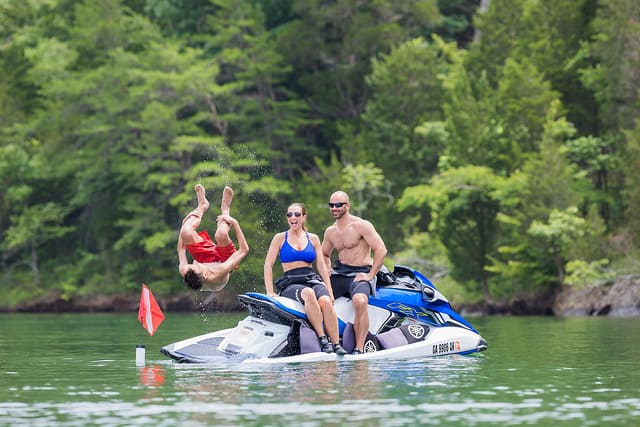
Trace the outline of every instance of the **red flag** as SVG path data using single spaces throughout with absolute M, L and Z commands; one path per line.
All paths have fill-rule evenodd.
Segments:
M 142 324 L 143 327 L 152 337 L 165 317 L 148 287 L 144 284 L 142 284 L 142 289 L 139 306 L 138 319 Z

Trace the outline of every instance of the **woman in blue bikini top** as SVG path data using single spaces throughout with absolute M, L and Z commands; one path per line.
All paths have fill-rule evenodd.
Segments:
M 298 261 L 300 261 L 311 264 L 316 258 L 316 253 L 308 233 L 306 231 L 307 242 L 306 246 L 301 250 L 295 248 L 288 242 L 288 231 L 285 232 L 284 242 L 281 247 L 279 252 L 279 256 L 282 263 L 288 263 Z
M 294 203 L 288 207 L 286 215 L 290 230 L 278 233 L 272 239 L 264 264 L 264 281 L 267 295 L 272 297 L 281 296 L 293 299 L 303 304 L 309 322 L 317 334 L 323 351 L 343 354 L 344 350 L 339 345 L 339 339 L 337 315 L 333 306 L 333 296 L 329 273 L 322 254 L 321 243 L 319 238 L 316 234 L 308 232 L 305 224 L 307 217 L 306 207 L 301 203 Z M 284 274 L 274 285 L 273 274 L 273 267 L 278 256 L 279 256 Z M 319 274 L 315 273 L 312 267 L 314 260 Z M 326 335 L 331 339 L 330 343 Z
M 278 233 L 274 236 L 265 259 L 264 274 L 266 293 L 270 296 L 276 296 L 273 278 L 273 266 L 279 255 L 282 267 L 286 276 L 309 274 L 316 274 L 313 270 L 313 262 L 316 261 L 316 267 L 322 282 L 330 285 L 326 287 L 331 300 L 333 300 L 330 284 L 330 276 L 322 254 L 320 238 L 306 229 L 307 211 L 303 203 L 294 203 L 287 209 L 287 221 L 289 225 L 289 230 Z

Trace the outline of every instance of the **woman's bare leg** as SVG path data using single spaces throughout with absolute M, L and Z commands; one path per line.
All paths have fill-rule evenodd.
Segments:
M 318 336 L 321 337 L 325 335 L 323 327 L 322 318 L 322 314 L 316 298 L 315 293 L 311 288 L 306 288 L 301 291 L 301 296 L 304 301 L 304 309 L 310 324 L 313 328 Z
M 323 296 L 318 299 L 324 322 L 324 326 L 330 339 L 333 344 L 339 344 L 339 333 L 337 315 L 335 309 L 328 296 Z

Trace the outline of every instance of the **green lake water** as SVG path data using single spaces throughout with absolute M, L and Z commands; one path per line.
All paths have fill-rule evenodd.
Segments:
M 137 321 L 137 313 L 124 314 L 0 314 L 0 426 L 344 426 L 481 426 L 490 425 L 579 426 L 640 426 L 640 319 L 602 318 L 488 317 L 468 319 L 489 343 L 489 350 L 476 356 L 455 356 L 399 361 L 350 361 L 254 366 L 238 364 L 200 365 L 176 364 L 159 353 L 160 346 L 185 338 L 236 324 L 246 314 L 167 314 L 156 335 L 149 337 Z M 135 348 L 139 341 L 147 347 L 144 366 L 135 364 Z

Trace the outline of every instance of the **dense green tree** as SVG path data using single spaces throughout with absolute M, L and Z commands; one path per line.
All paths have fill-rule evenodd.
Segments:
M 565 273 L 565 269 L 564 265 L 566 260 L 563 255 L 567 252 L 569 247 L 578 239 L 583 238 L 585 233 L 584 228 L 585 219 L 578 215 L 578 211 L 576 207 L 571 207 L 563 211 L 552 210 L 547 221 L 547 222 L 534 221 L 528 229 L 528 233 L 535 238 L 540 238 L 547 249 L 547 253 L 553 258 L 555 267 L 557 272 L 557 280 L 560 285 L 564 284 Z
M 443 122 L 442 104 L 444 93 L 441 76 L 447 73 L 448 64 L 442 46 L 455 50 L 454 44 L 446 45 L 440 40 L 428 42 L 420 38 L 399 45 L 388 54 L 372 61 L 373 70 L 366 80 L 372 95 L 357 125 L 345 125 L 340 128 L 343 138 L 338 142 L 342 160 L 345 164 L 364 165 L 369 163 L 380 169 L 387 178 L 383 191 L 393 199 L 400 194 L 401 189 L 428 180 L 437 168 L 438 159 L 444 149 L 448 135 Z M 384 197 L 376 197 L 374 203 L 370 203 L 367 215 L 382 229 L 387 229 L 386 235 L 396 235 L 402 232 L 398 215 Z M 393 251 L 398 250 L 402 242 L 396 239 L 389 239 L 388 248 Z
M 40 35 L 34 27 L 46 20 L 49 9 L 44 2 L 25 2 L 18 0 L 7 0 L 0 3 L 0 37 L 3 41 L 0 47 L 0 67 L 3 77 L 0 81 L 0 129 L 5 130 L 15 122 L 22 121 L 38 107 L 40 99 L 37 85 L 30 81 L 26 75 L 29 68 L 29 62 L 25 55 L 24 47 Z
M 606 132 L 616 132 L 620 129 L 630 129 L 635 126 L 635 122 L 640 116 L 638 105 L 639 94 L 637 89 L 640 85 L 640 56 L 636 53 L 640 52 L 640 29 L 638 25 L 640 18 L 640 8 L 635 0 L 603 0 L 598 3 L 596 18 L 592 23 L 594 36 L 585 47 L 584 56 L 589 55 L 597 61 L 590 66 L 582 69 L 582 79 L 587 86 L 593 90 L 600 110 L 599 118 Z
M 268 30 L 275 28 L 293 19 L 293 6 L 294 0 L 253 0 L 253 2 L 263 13 L 265 17 L 265 25 Z
M 570 163 L 567 158 L 566 143 L 575 136 L 575 129 L 558 111 L 558 101 L 555 106 L 549 109 L 539 152 L 529 156 L 520 173 L 513 176 L 505 187 L 511 189 L 508 194 L 516 194 L 517 198 L 509 197 L 514 203 L 503 203 L 499 219 L 503 232 L 498 253 L 492 260 L 492 264 L 489 270 L 500 275 L 513 290 L 545 289 L 559 284 L 564 276 L 564 264 L 569 257 L 565 249 L 557 240 L 565 237 L 553 224 L 562 224 L 551 219 L 553 212 L 571 212 L 571 223 L 585 221 L 577 215 L 577 206 L 583 206 L 588 185 L 574 164 Z M 585 254 L 573 254 L 574 257 L 581 257 Z M 547 225 L 533 227 L 534 223 Z
M 527 1 L 524 5 L 523 15 L 517 24 L 521 27 L 522 35 L 515 42 L 513 58 L 525 58 L 544 74 L 544 78 L 550 82 L 553 89 L 562 95 L 561 99 L 566 110 L 567 119 L 573 123 L 580 123 L 578 130 L 581 134 L 597 132 L 595 124 L 596 104 L 591 92 L 581 83 L 576 71 L 585 61 L 575 54 L 580 50 L 580 42 L 589 36 L 589 24 L 595 13 L 596 0 L 545 0 L 541 1 Z
M 211 20 L 210 36 L 200 36 L 206 42 L 207 50 L 218 52 L 211 60 L 219 66 L 220 71 L 215 80 L 220 83 L 221 89 L 209 101 L 211 107 L 225 124 L 214 130 L 224 136 L 230 145 L 242 144 L 259 158 L 269 160 L 271 169 L 276 178 L 291 180 L 298 174 L 298 168 L 304 169 L 312 165 L 313 157 L 320 154 L 304 143 L 303 136 L 306 128 L 312 124 L 307 104 L 286 88 L 287 74 L 291 69 L 283 60 L 282 56 L 276 52 L 272 35 L 265 31 L 264 17 L 260 10 L 248 3 L 239 5 L 234 0 L 218 1 L 219 10 Z
M 442 15 L 442 24 L 436 29 L 436 33 L 443 37 L 446 41 L 456 41 L 461 48 L 465 48 L 470 44 L 473 39 L 474 33 L 472 22 L 473 17 L 479 5 L 480 0 L 438 0 L 438 6 L 439 10 Z
M 624 206 L 617 202 L 622 199 L 620 193 L 623 189 L 625 178 L 617 166 L 626 163 L 628 156 L 625 145 L 624 130 L 633 129 L 636 122 L 640 117 L 638 87 L 640 83 L 640 31 L 638 24 L 640 17 L 640 10 L 636 2 L 627 0 L 608 0 L 599 2 L 596 17 L 592 22 L 593 37 L 582 45 L 584 49 L 576 56 L 588 58 L 591 62 L 578 70 L 585 85 L 592 90 L 598 106 L 598 115 L 594 120 L 600 127 L 596 136 L 600 137 L 599 157 L 610 157 L 607 165 L 598 172 L 597 189 L 603 194 L 600 210 L 609 228 L 616 229 L 623 223 Z M 638 173 L 625 169 L 630 174 Z
M 492 0 L 487 10 L 476 15 L 475 25 L 480 35 L 470 49 L 468 60 L 469 68 L 475 75 L 485 73 L 491 84 L 496 84 L 500 75 L 499 71 L 509 58 L 519 62 L 525 61 L 533 65 L 562 97 L 563 102 L 566 107 L 569 120 L 580 123 L 580 131 L 592 132 L 597 129 L 594 125 L 596 107 L 592 96 L 583 86 L 576 73 L 577 69 L 584 64 L 585 59 L 576 55 L 580 48 L 580 42 L 589 36 L 589 23 L 595 11 L 595 0 Z
M 640 186 L 640 148 L 640 121 L 638 121 L 635 128 L 626 132 L 627 150 L 628 155 L 622 164 L 626 177 L 624 189 L 622 193 L 626 218 L 626 227 L 623 227 L 624 231 L 630 235 L 635 241 L 640 235 L 640 192 L 637 191 Z
M 28 74 L 40 86 L 46 110 L 35 116 L 31 126 L 24 131 L 33 132 L 42 144 L 42 152 L 56 168 L 62 186 L 58 191 L 67 197 L 57 200 L 70 208 L 66 221 L 75 218 L 76 231 L 64 236 L 69 248 L 61 252 L 91 269 L 85 273 L 75 272 L 78 287 L 102 285 L 104 290 L 133 286 L 146 278 L 168 288 L 173 281 L 160 266 L 174 264 L 175 253 L 167 253 L 166 248 L 173 246 L 179 218 L 170 203 L 180 204 L 181 198 L 171 200 L 187 186 L 190 203 L 193 182 L 211 175 L 216 179 L 206 182 L 220 185 L 238 180 L 227 161 L 232 158 L 222 140 L 206 136 L 202 124 L 213 121 L 206 101 L 207 95 L 216 92 L 215 77 L 217 70 L 198 58 L 198 52 L 164 42 L 151 24 L 138 16 L 126 17 L 126 11 L 111 1 L 108 15 L 83 5 L 77 6 L 75 18 L 80 26 L 70 28 L 68 40 L 42 39 L 32 48 L 26 50 L 32 66 Z M 89 30 L 98 20 L 100 37 L 88 36 Z M 42 189 L 31 196 L 42 203 L 48 200 Z M 83 263 L 88 257 L 103 267 Z M 65 276 L 64 266 L 57 274 Z M 58 55 L 49 55 L 53 48 Z
M 519 24 L 524 12 L 526 0 L 490 0 L 486 9 L 479 9 L 474 18 L 474 27 L 476 32 L 475 41 L 469 48 L 469 55 L 467 59 L 469 72 L 477 77 L 484 73 L 487 77 L 490 84 L 496 84 L 499 69 L 503 66 L 507 58 L 511 57 L 516 43 L 522 35 L 523 29 Z
M 19 277 L 32 285 L 27 288 L 36 291 L 41 284 L 41 259 L 46 252 L 46 247 L 73 230 L 73 226 L 66 226 L 63 221 L 69 210 L 61 201 L 52 197 L 45 199 L 38 199 L 34 197 L 47 181 L 55 177 L 51 167 L 39 151 L 39 143 L 33 139 L 28 145 L 10 144 L 0 147 L 0 180 L 3 184 L 3 190 L 0 196 L 0 228 L 3 232 L 0 247 L 2 254 L 2 260 L 4 283 L 11 283 L 12 278 Z M 29 266 L 25 271 L 24 266 Z
M 314 117 L 323 121 L 323 126 L 312 130 L 307 136 L 307 140 L 314 145 L 334 147 L 333 142 L 339 138 L 336 125 L 356 119 L 363 111 L 371 93 L 365 83 L 365 76 L 371 72 L 371 60 L 380 54 L 389 52 L 393 46 L 426 33 L 437 25 L 441 19 L 435 0 L 413 0 L 366 2 L 358 2 L 351 0 L 340 0 L 333 2 L 325 2 L 318 0 L 300 0 L 293 3 L 293 10 L 296 17 L 278 30 L 278 50 L 293 67 L 291 74 L 292 88 L 308 102 L 314 113 Z
M 567 153 L 568 159 L 582 170 L 591 181 L 593 188 L 585 191 L 585 196 L 592 202 L 597 203 L 600 215 L 607 225 L 611 225 L 612 209 L 622 214 L 622 207 L 616 196 L 617 191 L 612 192 L 610 186 L 611 171 L 619 170 L 620 158 L 614 151 L 615 140 L 610 136 L 598 137 L 590 136 L 585 136 L 567 141 Z
M 209 0 L 132 0 L 127 2 L 142 3 L 141 7 L 136 7 L 132 4 L 132 9 L 136 10 L 139 14 L 145 13 L 148 18 L 157 24 L 163 33 L 170 37 L 180 36 L 185 38 L 190 45 L 199 43 L 199 39 L 198 35 L 205 32 L 209 26 L 209 17 L 217 11 L 217 2 Z
M 527 61 L 519 62 L 509 59 L 504 66 L 497 70 L 499 77 L 496 88 L 492 88 L 490 82 L 483 74 L 479 78 L 475 78 L 466 70 L 463 55 L 456 55 L 454 65 L 450 74 L 444 79 L 447 93 L 444 107 L 448 132 L 450 136 L 446 151 L 447 161 L 457 165 L 471 164 L 489 166 L 498 173 L 508 175 L 522 166 L 527 154 L 538 151 L 537 143 L 543 131 L 544 118 L 552 102 L 558 99 L 558 95 L 550 86 L 536 68 Z
M 354 212 L 372 221 L 391 249 L 387 263 L 400 259 L 468 287 L 464 297 L 500 300 L 518 292 L 553 290 L 561 281 L 573 284 L 637 270 L 638 186 L 638 7 L 633 0 L 413 0 L 368 2 L 304 0 L 0 0 L 0 182 L 0 256 L 2 301 L 11 303 L 49 293 L 68 298 L 80 294 L 134 291 L 144 279 L 162 293 L 184 292 L 175 264 L 176 235 L 182 216 L 194 206 L 193 184 L 203 182 L 215 208 L 223 185 L 231 184 L 236 191 L 233 207 L 253 248 L 229 293 L 262 289 L 262 260 L 272 233 L 286 225 L 282 213 L 289 202 L 303 201 L 309 209 L 311 230 L 320 234 L 333 221 L 325 204 L 330 193 L 341 188 L 351 193 Z M 471 28 L 466 18 L 480 8 Z M 212 216 L 202 226 L 213 227 Z
M 622 88 L 633 86 L 634 72 L 624 73 L 630 80 L 623 83 L 619 78 L 613 77 L 620 68 L 633 67 L 633 61 L 627 57 L 618 59 L 616 52 L 637 50 L 632 26 L 626 26 L 623 21 L 637 13 L 637 7 L 633 10 L 632 2 L 611 3 L 605 2 L 599 5 L 597 19 L 590 25 L 595 14 L 597 2 L 593 0 L 571 1 L 534 1 L 524 0 L 508 3 L 501 0 L 494 0 L 486 12 L 478 15 L 477 26 L 483 35 L 477 44 L 472 45 L 468 61 L 475 74 L 484 72 L 491 76 L 497 76 L 495 71 L 510 58 L 520 61 L 525 60 L 535 66 L 551 84 L 553 89 L 561 95 L 568 119 L 573 123 L 580 134 L 586 136 L 591 133 L 596 137 L 601 136 L 598 157 L 609 156 L 610 160 L 592 175 L 600 205 L 599 209 L 607 224 L 619 221 L 621 209 L 615 202 L 619 197 L 621 177 L 612 166 L 618 161 L 611 155 L 620 151 L 618 136 L 603 134 L 599 122 L 601 113 L 613 117 L 607 110 L 599 111 L 596 101 L 599 97 L 599 105 L 607 105 L 606 99 L 625 99 L 612 94 L 619 90 L 624 91 L 627 99 L 623 104 L 631 106 L 635 91 Z M 600 55 L 607 56 L 612 72 L 602 70 L 603 61 L 593 61 Z M 596 86 L 610 80 L 611 88 Z M 589 39 L 592 33 L 596 34 L 592 42 L 587 44 L 583 42 Z M 612 26 L 625 26 L 624 31 L 618 32 Z M 495 25 L 500 31 L 492 30 Z
M 575 129 L 558 110 L 559 103 L 555 103 L 546 116 L 546 121 L 540 145 L 540 151 L 530 156 L 523 167 L 523 172 L 527 179 L 527 188 L 523 195 L 525 204 L 527 208 L 527 217 L 536 220 L 541 220 L 547 217 L 552 209 L 564 210 L 569 207 L 580 205 L 586 187 L 583 174 L 580 174 L 576 166 L 568 162 L 566 144 L 575 137 Z
M 398 202 L 399 209 L 418 208 L 428 204 L 433 219 L 429 228 L 446 248 L 448 257 L 452 265 L 451 276 L 460 282 L 472 288 L 480 288 L 486 304 L 491 304 L 490 275 L 486 268 L 490 263 L 490 257 L 495 255 L 500 236 L 498 217 L 500 210 L 500 201 L 497 197 L 498 191 L 504 183 L 504 178 L 497 176 L 488 167 L 469 166 L 447 170 L 434 177 L 428 185 L 420 185 L 407 188 Z
M 442 152 L 446 137 L 444 129 L 438 124 L 443 120 L 442 103 L 444 92 L 440 76 L 447 73 L 447 64 L 439 45 L 420 39 L 416 39 L 405 43 L 392 50 L 389 54 L 373 60 L 373 71 L 366 79 L 372 95 L 361 117 L 361 130 L 355 135 L 345 132 L 346 138 L 339 142 L 343 160 L 349 162 L 372 162 L 380 167 L 387 176 L 393 176 L 395 187 L 401 188 L 418 183 L 432 175 L 437 165 L 438 156 Z

